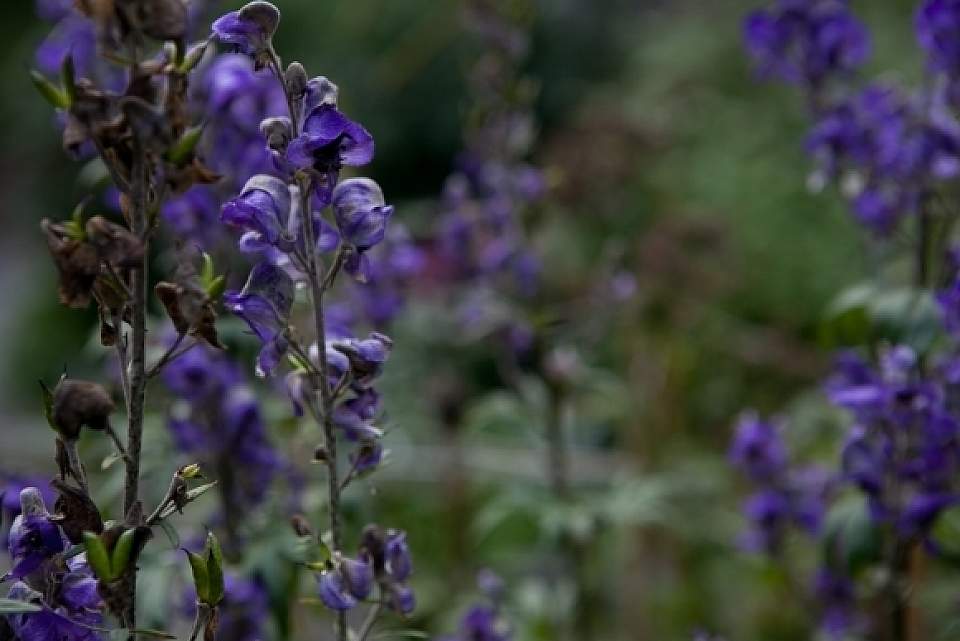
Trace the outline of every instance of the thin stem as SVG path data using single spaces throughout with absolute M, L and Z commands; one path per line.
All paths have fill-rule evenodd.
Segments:
M 112 321 L 117 332 L 117 339 L 115 345 L 120 374 L 121 385 L 124 398 L 125 408 L 129 416 L 131 399 L 131 394 L 130 383 L 128 373 L 129 362 L 127 354 L 127 338 L 122 326 L 122 316 L 118 311 L 112 314 Z
M 314 234 L 310 201 L 311 178 L 302 176 L 298 181 L 301 210 L 300 222 L 307 258 L 306 271 L 310 284 L 318 353 L 318 372 L 311 376 L 318 399 L 321 412 L 321 425 L 327 452 L 328 502 L 331 537 L 334 551 L 341 550 L 342 539 L 340 519 L 340 484 L 337 457 L 337 442 L 332 419 L 334 399 L 329 381 L 329 369 L 326 354 L 326 331 L 323 304 L 323 295 L 327 288 L 325 278 L 321 280 L 321 270 Z M 284 92 L 290 117 L 293 137 L 299 136 L 298 111 L 294 98 L 288 93 L 279 56 L 271 49 L 270 54 L 271 65 Z M 338 612 L 336 632 L 338 641 L 347 641 L 347 629 L 346 612 Z M 337 274 L 331 266 L 331 281 Z
M 567 500 L 569 496 L 569 471 L 567 446 L 562 423 L 563 403 L 563 396 L 561 391 L 551 386 L 549 393 L 549 403 L 546 429 L 547 447 L 547 473 L 551 490 L 555 497 L 561 500 Z
M 356 637 L 357 641 L 366 641 L 369 635 L 372 631 L 382 609 L 382 599 L 378 599 L 378 601 L 372 605 Z
M 147 249 L 148 240 L 145 235 L 148 182 L 148 163 L 144 150 L 138 148 L 135 155 L 133 177 L 131 184 L 131 219 L 136 236 L 144 238 L 145 251 L 141 263 L 132 270 L 132 344 L 130 382 L 130 401 L 128 421 L 127 449 L 129 456 L 127 463 L 124 491 L 124 514 L 130 511 L 139 498 L 139 483 L 146 384 L 146 313 L 148 280 Z
M 200 344 L 200 341 L 195 341 L 177 351 L 177 349 L 185 338 L 186 334 L 180 334 L 177 339 L 167 350 L 156 364 L 150 368 L 147 374 L 147 378 L 153 378 L 160 374 L 165 366 L 178 359 L 189 352 Z

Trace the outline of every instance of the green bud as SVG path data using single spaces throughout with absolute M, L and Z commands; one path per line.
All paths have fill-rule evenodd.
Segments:
M 110 582 L 115 578 L 112 571 L 111 562 L 102 539 L 97 535 L 92 532 L 84 532 L 83 537 L 88 562 L 98 579 L 103 582 Z
M 120 577 L 125 571 L 130 561 L 131 556 L 135 540 L 136 533 L 135 529 L 127 529 L 119 536 L 112 552 L 111 563 L 112 573 L 114 577 Z
M 202 603 L 209 603 L 209 596 L 210 581 L 206 562 L 203 556 L 199 555 L 188 550 L 184 549 L 191 567 L 195 588 L 197 595 L 197 600 Z
M 185 479 L 202 478 L 201 469 L 199 463 L 195 463 L 184 466 L 180 469 L 179 474 L 181 478 Z
M 224 597 L 225 589 L 223 569 L 223 560 L 222 551 L 219 542 L 213 532 L 209 532 L 207 536 L 206 549 L 206 567 L 209 579 L 209 585 L 208 604 L 214 607 L 217 606 Z
M 182 74 L 186 74 L 193 70 L 198 65 L 202 59 L 210 42 L 207 40 L 190 47 L 186 53 L 182 61 L 178 66 L 177 71 Z
M 186 130 L 179 140 L 174 143 L 167 153 L 167 157 L 170 162 L 177 166 L 183 166 L 189 159 L 193 153 L 202 136 L 203 130 L 203 125 L 197 125 Z

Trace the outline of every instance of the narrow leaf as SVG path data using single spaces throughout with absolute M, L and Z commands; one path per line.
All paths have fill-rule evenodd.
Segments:
M 52 106 L 58 109 L 66 109 L 69 105 L 69 100 L 65 92 L 51 82 L 39 72 L 34 70 L 30 72 L 31 79 L 34 85 L 42 97 Z
M 37 604 L 14 599 L 0 598 L 0 615 L 8 615 L 38 612 L 42 610 L 41 606 Z

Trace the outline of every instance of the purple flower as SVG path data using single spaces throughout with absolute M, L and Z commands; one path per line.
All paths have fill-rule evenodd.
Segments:
M 233 641 L 257 641 L 263 638 L 270 616 L 269 594 L 265 585 L 259 578 L 249 579 L 228 572 L 225 576 L 225 590 L 224 599 L 219 607 L 218 638 L 229 639 Z
M 37 488 L 27 486 L 20 493 L 21 512 L 12 523 L 8 536 L 8 550 L 14 565 L 9 574 L 10 577 L 21 579 L 38 569 L 46 560 L 63 551 L 65 547 L 64 538 L 60 528 L 49 519 L 42 496 Z
M 382 191 L 377 183 L 367 178 L 353 178 L 341 182 L 334 188 L 332 196 L 332 205 L 337 225 L 344 240 L 354 246 L 358 251 L 363 252 L 380 243 L 384 239 L 388 222 L 393 213 L 393 207 L 386 205 Z
M 339 570 L 341 574 L 345 585 L 350 594 L 359 600 L 366 599 L 370 594 L 372 590 L 374 581 L 374 575 L 372 565 L 368 559 L 361 559 L 357 560 L 344 557 L 340 559 L 339 566 Z
M 741 466 L 747 475 L 755 481 L 765 481 L 781 473 L 787 462 L 786 448 L 777 425 L 761 419 L 753 413 L 746 413 L 738 422 L 730 452 L 730 458 L 736 465 Z
M 274 371 L 288 347 L 288 342 L 284 335 L 295 294 L 293 281 L 283 270 L 267 262 L 262 262 L 254 267 L 242 292 L 229 291 L 224 294 L 224 304 L 227 309 L 241 317 L 263 344 L 257 363 L 258 374 L 262 376 L 268 375 Z
M 385 549 L 386 569 L 392 579 L 398 582 L 403 582 L 407 580 L 412 573 L 412 561 L 409 548 L 406 541 L 406 533 L 398 530 L 389 530 L 387 533 Z
M 916 30 L 918 41 L 927 54 L 931 68 L 953 74 L 960 72 L 960 3 L 956 0 L 925 0 L 916 13 Z
M 855 595 L 853 583 L 850 579 L 826 568 L 821 568 L 814 579 L 814 590 L 818 599 L 823 605 L 823 611 L 821 617 L 821 627 L 830 635 L 838 638 L 843 636 L 855 623 Z
M 328 202 L 330 191 L 336 181 L 336 176 L 342 166 L 363 166 L 372 160 L 374 153 L 374 142 L 372 137 L 362 126 L 346 117 L 331 104 L 322 103 L 311 110 L 305 118 L 301 135 L 291 141 L 287 149 L 287 160 L 296 167 L 304 169 L 313 168 L 326 180 L 326 184 L 318 186 L 322 202 Z
M 341 573 L 335 569 L 330 569 L 320 574 L 317 578 L 319 597 L 326 607 L 336 611 L 344 611 L 349 610 L 356 606 L 359 601 L 351 594 Z
M 254 55 L 271 49 L 271 39 L 277 28 L 280 18 L 279 11 L 269 2 L 255 1 L 247 4 L 241 10 L 229 12 L 216 20 L 212 25 L 213 35 L 223 43 L 234 45 L 240 51 L 249 55 Z
M 42 608 L 39 612 L 14 615 L 9 616 L 7 620 L 19 641 L 100 641 L 103 637 L 90 626 L 103 626 L 102 610 L 104 606 L 97 589 L 97 581 L 93 576 L 83 554 L 68 560 L 65 569 L 55 569 L 56 575 L 51 577 L 60 587 L 48 597 L 50 601 L 45 601 L 45 596 L 34 590 L 25 582 L 17 582 L 11 588 L 7 598 L 34 603 Z
M 208 185 L 195 185 L 185 192 L 166 201 L 162 207 L 162 214 L 165 221 L 178 235 L 193 240 L 202 248 L 211 248 L 219 238 L 219 227 L 216 223 L 218 219 L 218 199 Z
M 255 175 L 247 181 L 239 196 L 226 202 L 221 209 L 221 220 L 228 225 L 244 230 L 244 235 L 240 245 L 244 251 L 261 251 L 268 246 L 273 246 L 285 252 L 291 251 L 294 247 L 296 236 L 296 228 L 288 229 L 291 219 L 291 194 L 287 184 L 275 177 L 266 175 Z
M 242 473 L 221 475 L 219 489 L 225 498 L 225 504 L 235 511 L 258 504 L 264 497 L 281 464 L 279 456 L 269 441 L 266 426 L 260 407 L 237 366 L 221 352 L 208 347 L 200 347 L 190 351 L 168 365 L 163 371 L 163 379 L 169 390 L 182 401 L 172 407 L 168 425 L 177 448 L 212 469 L 227 470 L 242 470 Z
M 853 70 L 867 60 L 870 47 L 868 32 L 863 24 L 853 16 L 844 0 L 776 0 L 771 8 L 752 12 L 744 21 L 743 36 L 747 50 L 756 63 L 761 75 L 776 77 L 789 82 L 803 82 L 816 91 L 831 74 Z
M 390 598 L 388 603 L 391 608 L 400 614 L 406 616 L 411 614 L 416 609 L 416 599 L 413 590 L 408 586 L 404 584 L 392 584 L 390 590 Z

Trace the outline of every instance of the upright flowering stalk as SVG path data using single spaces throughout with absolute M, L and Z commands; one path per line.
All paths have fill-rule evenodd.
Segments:
M 10 542 L 15 559 L 11 575 L 27 584 L 15 587 L 12 597 L 33 605 L 12 621 L 22 639 L 100 639 L 89 622 L 110 616 L 133 637 L 136 623 L 137 559 L 155 527 L 211 487 L 190 487 L 201 474 L 195 464 L 172 471 L 169 488 L 156 506 L 145 507 L 141 491 L 141 458 L 148 383 L 199 342 L 219 348 L 213 303 L 219 286 L 211 268 L 204 273 L 185 259 L 180 270 L 152 288 L 148 267 L 163 208 L 169 197 L 216 179 L 197 151 L 200 129 L 187 109 L 190 75 L 207 46 L 186 44 L 190 12 L 181 0 L 157 0 L 147 9 L 140 3 L 64 3 L 53 0 L 41 4 L 44 16 L 59 22 L 41 47 L 32 80 L 41 94 L 57 111 L 65 151 L 74 156 L 96 155 L 119 195 L 119 215 L 88 215 L 81 202 L 71 215 L 41 223 L 58 276 L 61 303 L 82 310 L 95 303 L 99 313 L 101 343 L 116 353 L 126 425 L 125 438 L 113 428 L 112 414 L 118 401 L 100 384 L 63 377 L 52 390 L 43 384 L 45 415 L 55 434 L 57 478 L 52 483 L 58 494 L 52 515 L 34 501 L 13 531 Z M 125 469 L 122 505 L 110 510 L 121 517 L 105 524 L 92 494 L 78 445 L 84 435 L 108 437 Z M 149 364 L 146 351 L 148 302 L 153 291 L 176 328 L 177 338 L 159 359 Z M 76 551 L 57 544 L 63 539 L 86 548 L 87 569 L 81 572 Z
M 916 37 L 927 58 L 927 82 L 915 90 L 877 82 L 863 82 L 852 73 L 866 58 L 868 35 L 845 2 L 829 0 L 780 0 L 748 17 L 744 29 L 746 47 L 762 73 L 800 84 L 808 96 L 814 122 L 805 144 L 819 166 L 811 182 L 817 187 L 834 180 L 874 240 L 890 239 L 910 220 L 915 231 L 907 246 L 913 276 L 893 292 L 888 281 L 864 297 L 841 297 L 836 311 L 863 319 L 865 329 L 845 339 L 850 348 L 838 355 L 836 367 L 824 386 L 826 397 L 849 417 L 831 481 L 836 495 L 820 528 L 801 510 L 808 503 L 795 488 L 779 428 L 750 416 L 739 424 L 732 449 L 733 459 L 761 489 L 746 504 L 753 539 L 764 552 L 776 553 L 787 525 L 795 522 L 822 539 L 824 564 L 812 580 L 812 591 L 823 604 L 823 626 L 836 636 L 852 633 L 898 641 L 910 640 L 918 606 L 910 598 L 918 576 L 911 565 L 921 549 L 938 556 L 945 551 L 938 527 L 960 500 L 957 474 L 960 463 L 960 416 L 956 402 L 958 293 L 953 209 L 948 185 L 960 172 L 960 123 L 957 119 L 960 23 L 960 4 L 951 0 L 924 0 L 915 14 Z M 880 569 L 881 581 L 868 581 L 870 569 Z
M 272 174 L 255 174 L 221 210 L 221 221 L 240 232 L 239 249 L 257 260 L 243 289 L 225 293 L 225 307 L 245 320 L 261 345 L 255 368 L 260 376 L 276 376 L 282 371 L 296 415 L 313 417 L 323 436 L 313 458 L 326 469 L 328 532 L 315 535 L 304 517 L 294 517 L 295 532 L 324 550 L 319 560 L 306 560 L 316 573 L 318 596 L 326 606 L 337 613 L 335 630 L 338 639 L 367 638 L 384 607 L 405 615 L 414 609 L 414 596 L 407 583 L 413 569 L 404 533 L 367 525 L 355 556 L 346 553 L 340 503 L 342 493 L 352 481 L 375 470 L 383 459 L 382 432 L 376 425 L 381 400 L 375 385 L 391 352 L 392 340 L 376 331 L 361 340 L 330 324 L 327 296 L 343 272 L 362 283 L 372 275 L 368 252 L 384 241 L 393 212 L 378 184 L 369 178 L 340 179 L 344 167 L 363 167 L 374 158 L 374 140 L 369 132 L 338 109 L 338 87 L 324 77 L 311 78 L 297 61 L 284 68 L 271 42 L 281 16 L 275 6 L 258 0 L 213 22 L 213 37 L 251 59 L 255 69 L 273 78 L 284 94 L 288 113 L 258 123 L 274 163 Z M 306 342 L 295 324 L 299 291 L 307 292 L 312 342 Z M 347 611 L 372 598 L 365 624 L 353 634 L 348 627 Z M 344 457 L 343 445 L 351 447 Z

